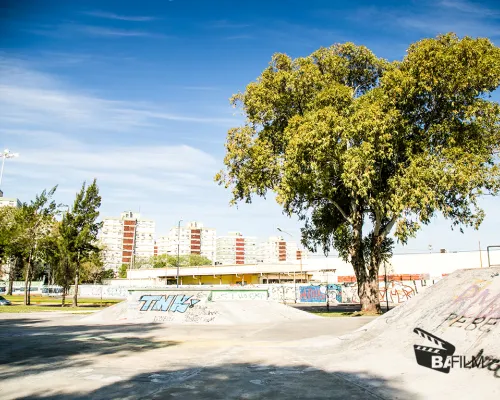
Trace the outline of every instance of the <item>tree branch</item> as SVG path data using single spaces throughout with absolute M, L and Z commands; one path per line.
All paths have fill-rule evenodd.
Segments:
M 375 219 L 374 232 L 374 236 L 378 236 L 381 226 L 381 220 L 380 213 L 378 207 L 374 207 Z
M 384 238 L 389 234 L 393 227 L 396 222 L 397 218 L 395 217 L 393 217 L 385 226 L 382 231 L 381 236 L 382 237 Z
M 350 219 L 344 211 L 339 205 L 337 202 L 333 201 L 332 202 L 332 203 L 342 215 L 346 221 L 352 224 L 351 220 Z

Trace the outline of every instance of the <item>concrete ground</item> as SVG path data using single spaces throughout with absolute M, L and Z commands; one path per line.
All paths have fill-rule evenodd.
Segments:
M 329 318 L 262 325 L 236 326 L 209 325 L 201 326 L 167 326 L 158 324 L 98 325 L 83 324 L 79 315 L 44 313 L 4 314 L 0 316 L 0 399 L 161 399 L 177 398 L 194 399 L 320 399 L 415 398 L 410 393 L 373 373 L 326 372 L 312 360 L 324 355 L 320 346 L 301 351 L 297 347 L 307 339 L 316 337 L 330 339 L 356 330 L 373 319 L 369 317 Z

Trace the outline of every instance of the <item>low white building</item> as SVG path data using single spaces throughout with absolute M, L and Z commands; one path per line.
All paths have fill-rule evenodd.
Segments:
M 11 207 L 15 207 L 17 208 L 22 206 L 22 204 L 20 200 L 16 198 L 11 198 L 3 197 L 3 193 L 0 189 L 0 207 L 11 206 Z

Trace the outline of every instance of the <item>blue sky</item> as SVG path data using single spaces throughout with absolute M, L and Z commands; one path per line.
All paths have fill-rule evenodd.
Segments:
M 8 0 L 0 18 L 0 146 L 22 154 L 20 158 L 7 161 L 2 188 L 6 196 L 27 201 L 43 189 L 58 184 L 57 201 L 70 204 L 82 181 L 97 177 L 103 197 L 102 215 L 116 215 L 125 209 L 140 210 L 143 216 L 156 220 L 158 234 L 164 233 L 180 219 L 200 221 L 224 234 L 231 229 L 262 238 L 275 234 L 278 226 L 299 238 L 301 225 L 294 219 L 284 217 L 272 198 L 233 208 L 228 207 L 229 193 L 213 182 L 213 176 L 221 166 L 227 128 L 241 124 L 241 118 L 229 105 L 228 98 L 256 78 L 266 66 L 274 52 L 285 52 L 295 57 L 307 55 L 319 47 L 347 41 L 368 46 L 379 56 L 399 60 L 411 42 L 450 31 L 463 35 L 485 36 L 497 43 L 500 36 L 500 7 L 497 2 L 441 0 L 429 1 L 250 1 L 246 2 L 189 0 L 155 1 L 18 1 Z M 449 230 L 449 223 L 438 218 L 404 248 L 398 247 L 397 252 L 425 251 L 431 244 L 434 249 L 463 250 L 477 249 L 479 239 L 483 245 L 499 244 L 500 209 L 496 198 L 488 198 L 483 202 L 488 216 L 479 232 L 468 230 L 463 234 Z

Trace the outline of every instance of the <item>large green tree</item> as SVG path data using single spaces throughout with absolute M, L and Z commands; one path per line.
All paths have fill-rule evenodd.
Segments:
M 9 241 L 9 245 L 18 257 L 18 261 L 22 267 L 25 281 L 25 297 L 24 301 L 25 305 L 30 305 L 30 296 L 31 282 L 35 271 L 35 267 L 39 264 L 44 254 L 43 241 L 50 232 L 58 212 L 58 206 L 52 198 L 56 190 L 57 186 L 48 191 L 44 190 L 41 194 L 36 196 L 34 200 L 29 203 L 23 203 L 20 208 L 15 209 L 14 214 L 14 221 L 15 231 Z
M 72 209 L 65 214 L 62 221 L 60 231 L 66 252 L 70 258 L 70 262 L 74 265 L 74 289 L 73 306 L 78 306 L 78 287 L 80 280 L 81 264 L 89 259 L 90 254 L 100 251 L 97 245 L 97 237 L 99 230 L 102 226 L 102 222 L 96 222 L 99 215 L 99 208 L 101 204 L 101 198 L 95 178 L 92 183 L 87 187 L 85 181 L 82 185 L 81 190 L 77 193 Z
M 500 140 L 500 106 L 488 97 L 500 84 L 500 50 L 487 39 L 459 38 L 452 33 L 412 43 L 402 61 L 392 62 L 377 58 L 368 48 L 347 43 L 317 50 L 308 57 L 293 59 L 284 54 L 276 54 L 258 79 L 232 98 L 233 105 L 240 105 L 246 118 L 246 125 L 229 130 L 226 145 L 225 169 L 216 176 L 215 180 L 232 190 L 233 204 L 239 201 L 251 202 L 253 196 L 265 196 L 268 191 L 275 191 L 277 200 L 287 215 L 297 215 L 304 223 L 301 241 L 312 251 L 322 248 L 325 254 L 335 248 L 343 259 L 352 264 L 357 278 L 359 297 L 364 311 L 380 311 L 378 292 L 378 273 L 381 262 L 392 255 L 393 234 L 403 244 L 438 213 L 449 219 L 452 226 L 471 226 L 477 228 L 484 218 L 484 214 L 477 201 L 483 193 L 499 194 L 498 152 Z

